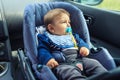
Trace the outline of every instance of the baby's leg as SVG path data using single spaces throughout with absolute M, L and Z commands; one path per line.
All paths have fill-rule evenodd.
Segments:
M 86 75 L 86 76 L 90 76 L 95 75 L 100 73 L 107 72 L 107 71 L 97 60 L 88 58 L 83 58 L 83 63 L 84 71 Z
M 86 77 L 82 75 L 80 71 L 76 69 L 76 67 L 69 65 L 60 65 L 54 69 L 53 70 L 54 73 L 58 79 L 59 80 L 86 80 Z

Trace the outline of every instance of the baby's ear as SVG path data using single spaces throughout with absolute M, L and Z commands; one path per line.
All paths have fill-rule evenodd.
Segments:
M 52 33 L 54 33 L 54 29 L 52 25 L 53 24 L 48 24 L 47 29 L 48 27 L 48 30 Z

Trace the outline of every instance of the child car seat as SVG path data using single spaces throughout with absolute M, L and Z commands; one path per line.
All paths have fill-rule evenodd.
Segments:
M 68 11 L 71 15 L 71 25 L 74 33 L 75 33 L 79 34 L 84 41 L 89 44 L 89 47 L 92 48 L 90 41 L 90 38 L 86 22 L 83 15 L 82 11 L 73 5 L 69 3 L 63 2 L 49 2 L 45 3 L 35 3 L 27 5 L 24 11 L 23 27 L 23 31 L 24 45 L 25 52 L 30 60 L 30 61 L 32 65 L 32 67 L 34 71 L 38 71 L 37 70 L 36 66 L 40 63 L 39 62 L 37 58 L 37 53 L 38 53 L 37 49 L 36 34 L 36 27 L 40 27 L 40 26 L 44 25 L 43 18 L 46 13 L 50 10 L 56 8 L 62 8 Z M 105 51 L 101 48 L 102 49 L 97 52 L 98 53 L 103 54 L 101 55 L 96 56 L 98 57 L 94 56 L 89 56 L 92 58 L 98 59 L 103 65 L 104 67 L 105 65 L 106 69 L 110 70 L 116 67 L 114 62 L 113 59 L 109 53 Z M 102 58 L 101 60 L 101 56 L 102 56 L 106 57 L 104 59 Z M 94 51 L 92 51 L 93 53 L 89 53 L 93 55 L 94 55 Z M 100 60 L 99 57 L 99 56 L 100 56 Z M 109 60 L 109 64 L 108 62 Z M 110 66 L 107 66 L 108 65 Z

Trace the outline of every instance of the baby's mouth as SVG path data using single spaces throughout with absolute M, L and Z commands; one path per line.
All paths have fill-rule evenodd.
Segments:
M 72 33 L 72 31 L 71 27 L 67 27 L 66 29 L 66 33 Z

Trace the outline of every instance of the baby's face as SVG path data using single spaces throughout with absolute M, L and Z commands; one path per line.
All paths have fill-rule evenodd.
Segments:
M 71 26 L 70 23 L 70 19 L 68 15 L 67 14 L 63 14 L 60 16 L 56 16 L 58 17 L 54 18 L 52 26 L 53 26 L 54 30 L 53 34 L 61 35 L 65 35 L 66 33 L 66 28 Z

